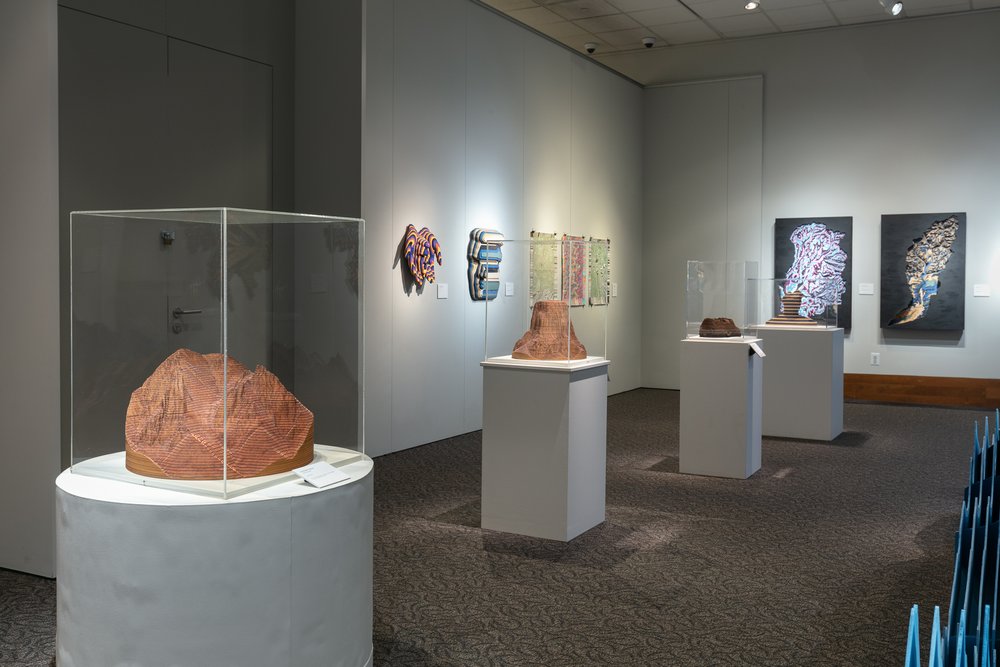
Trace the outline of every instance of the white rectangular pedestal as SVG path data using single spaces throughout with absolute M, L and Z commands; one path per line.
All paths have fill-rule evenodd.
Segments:
M 769 436 L 808 439 L 827 441 L 834 439 L 843 431 L 843 403 L 844 330 L 840 328 L 819 328 L 763 326 L 758 329 L 758 335 L 763 341 L 767 356 L 763 381 L 763 434 Z
M 566 363 L 550 362 L 522 362 L 505 357 L 483 361 L 482 528 L 538 537 L 566 541 L 603 522 L 605 518 L 605 499 L 608 360 L 601 358 Z
M 761 339 L 745 337 L 741 338 L 688 338 L 681 342 L 680 422 L 680 447 L 679 470 L 683 473 L 746 479 L 761 467 L 761 422 L 762 358 L 753 352 L 750 343 L 759 343 Z

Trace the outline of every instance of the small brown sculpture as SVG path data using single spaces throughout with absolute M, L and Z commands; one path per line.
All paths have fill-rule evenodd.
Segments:
M 568 316 L 568 306 L 566 301 L 537 301 L 533 307 L 530 328 L 515 344 L 512 357 L 516 359 L 535 360 L 578 360 L 587 358 L 586 349 L 577 338 Z
M 705 318 L 699 328 L 699 336 L 704 337 L 737 337 L 743 334 L 731 318 Z
M 781 298 L 781 312 L 776 316 L 768 320 L 765 324 L 772 325 L 815 326 L 817 322 L 800 314 L 801 303 L 803 298 L 802 292 L 797 291 L 792 291 L 784 294 Z
M 133 392 L 125 419 L 126 469 L 138 474 L 165 479 L 210 480 L 223 478 L 223 354 L 203 354 L 180 348 L 162 362 L 142 386 Z M 225 466 L 227 479 L 247 478 L 284 472 L 310 463 L 313 459 L 313 415 L 281 383 L 279 379 L 260 365 L 252 372 L 233 358 L 228 356 L 225 370 L 226 402 L 226 439 Z

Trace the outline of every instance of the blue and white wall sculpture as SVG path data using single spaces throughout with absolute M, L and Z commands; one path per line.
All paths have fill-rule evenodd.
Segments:
M 495 300 L 499 290 L 499 270 L 502 257 L 501 247 L 504 237 L 500 232 L 490 229 L 475 228 L 470 233 L 470 240 L 468 248 L 468 279 L 471 298 L 475 301 Z

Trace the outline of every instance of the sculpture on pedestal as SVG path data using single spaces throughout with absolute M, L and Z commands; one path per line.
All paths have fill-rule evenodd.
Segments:
M 132 394 L 125 420 L 126 468 L 136 474 L 167 479 L 204 480 L 223 479 L 223 468 L 227 479 L 248 478 L 284 472 L 313 462 L 313 415 L 282 384 L 279 379 L 260 365 L 252 372 L 235 359 L 219 354 L 202 354 L 186 349 L 179 349 L 162 362 L 147 380 Z
M 581 360 L 587 357 L 586 349 L 578 339 L 569 318 L 569 309 L 566 301 L 538 301 L 533 306 L 529 330 L 516 342 L 511 356 L 516 359 L 535 360 Z
M 704 337 L 739 337 L 743 334 L 731 318 L 705 318 L 699 328 L 699 336 Z

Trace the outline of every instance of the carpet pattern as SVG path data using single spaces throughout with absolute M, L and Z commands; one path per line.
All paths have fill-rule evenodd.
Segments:
M 747 481 L 678 475 L 679 393 L 644 389 L 609 398 L 607 521 L 567 544 L 479 529 L 481 435 L 477 432 L 382 457 L 376 460 L 374 580 L 375 664 L 398 666 L 542 665 L 785 666 L 869 666 L 902 664 L 909 606 L 947 605 L 954 539 L 971 444 L 971 423 L 984 412 L 905 406 L 846 404 L 844 433 L 831 443 L 764 438 L 762 469 Z M 50 667 L 54 642 L 54 585 L 51 581 L 0 570 L 0 666 Z
M 48 667 L 55 664 L 55 581 L 47 579 L 0 569 L 0 665 L 7 667 Z

